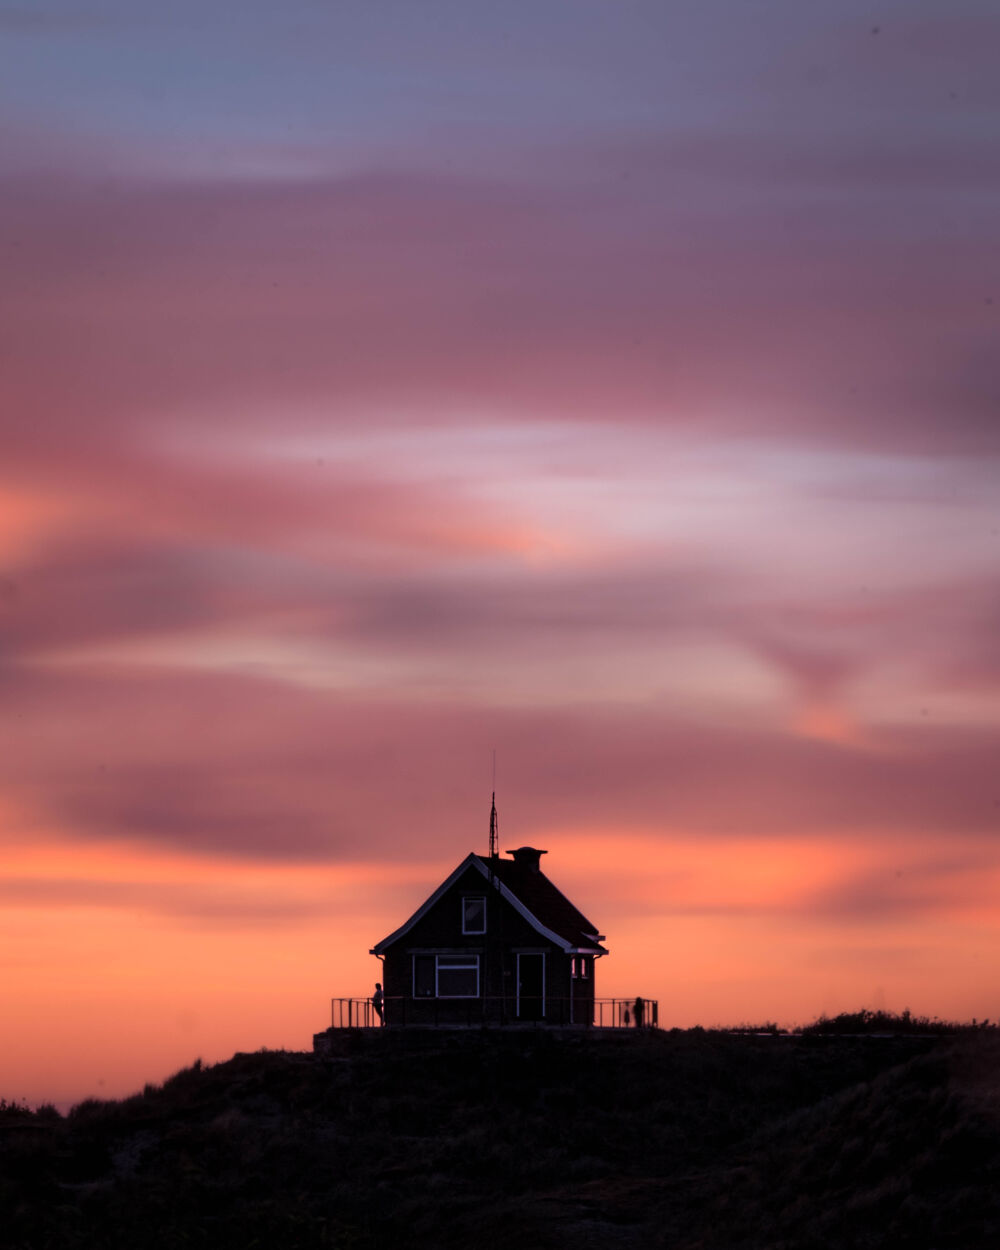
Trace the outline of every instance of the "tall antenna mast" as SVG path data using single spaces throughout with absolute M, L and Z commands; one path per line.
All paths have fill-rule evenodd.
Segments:
M 489 853 L 491 861 L 499 856 L 498 841 L 498 824 L 495 800 L 496 768 L 496 752 L 494 748 L 493 753 L 493 785 L 490 821 Z
M 499 855 L 498 842 L 498 824 L 495 797 L 496 771 L 496 751 L 494 747 L 492 763 L 492 779 L 493 783 L 490 818 L 488 870 L 488 886 L 486 904 L 486 930 L 484 934 L 483 973 L 484 986 L 483 995 L 483 1016 L 485 1022 L 490 1016 L 489 1002 L 491 989 L 499 1000 L 499 1017 L 502 1023 L 505 1017 L 502 947 L 500 943 L 501 912 L 496 870 Z M 494 961 L 491 952 L 491 939 L 495 936 L 496 948 L 496 985 L 492 983 L 489 975 L 493 970 Z M 496 907 L 496 915 L 491 932 L 490 923 L 491 910 Z

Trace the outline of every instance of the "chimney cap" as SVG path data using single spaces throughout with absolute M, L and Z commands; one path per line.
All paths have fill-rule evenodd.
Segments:
M 540 856 L 547 853 L 547 850 L 539 849 L 529 846 L 524 846 L 505 853 L 511 856 L 516 864 L 540 872 Z

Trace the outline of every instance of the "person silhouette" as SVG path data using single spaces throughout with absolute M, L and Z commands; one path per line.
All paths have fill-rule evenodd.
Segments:
M 641 996 L 636 998 L 634 1005 L 635 1028 L 640 1029 L 643 1027 L 644 1019 L 643 1020 L 645 1006 L 644 1001 Z
M 375 1013 L 379 1020 L 380 1027 L 384 1026 L 385 1023 L 383 1011 L 383 1005 L 384 997 L 381 983 L 375 982 L 375 992 L 370 1000 Z

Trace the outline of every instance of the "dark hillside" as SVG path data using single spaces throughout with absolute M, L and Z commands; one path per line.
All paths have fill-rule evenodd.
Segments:
M 8 1109 L 0 1117 L 0 1238 L 8 1247 L 461 1247 L 465 1250 L 658 1246 L 694 1250 L 776 1247 L 995 1247 L 1000 1244 L 1000 1039 L 987 1034 L 965 1038 L 745 1037 L 697 1032 L 563 1037 L 540 1033 L 344 1035 L 336 1058 L 274 1052 L 240 1056 L 211 1068 L 193 1067 L 123 1102 L 84 1102 L 65 1119 Z

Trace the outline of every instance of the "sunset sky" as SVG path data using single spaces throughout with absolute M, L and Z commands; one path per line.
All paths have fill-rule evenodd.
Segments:
M 1000 1016 L 1000 14 L 995 0 L 452 1 L 23 0 L 0 8 L 0 1097 L 59 1102 L 127 1093 L 188 1063 L 266 1046 L 303 1049 L 328 1021 L 331 995 L 368 995 L 380 969 L 369 953 L 472 850 L 486 852 L 494 749 L 502 847 L 547 847 L 546 871 L 608 937 L 597 993 L 658 997 L 663 1025 L 800 1021 L 865 1005 L 966 1019 Z

